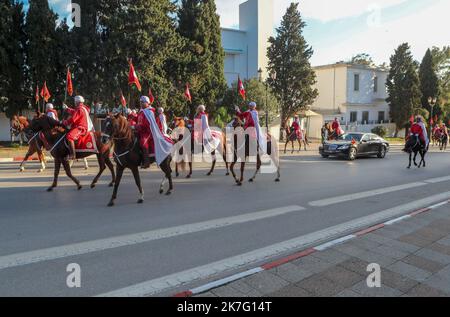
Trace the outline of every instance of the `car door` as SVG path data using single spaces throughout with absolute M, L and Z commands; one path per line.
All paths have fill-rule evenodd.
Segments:
M 360 155 L 364 155 L 368 153 L 370 150 L 370 138 L 368 134 L 365 134 L 361 140 L 360 144 L 358 147 L 358 152 Z
M 370 135 L 369 148 L 369 152 L 374 153 L 374 154 L 379 152 L 380 147 L 381 143 L 381 139 L 377 136 L 373 134 Z

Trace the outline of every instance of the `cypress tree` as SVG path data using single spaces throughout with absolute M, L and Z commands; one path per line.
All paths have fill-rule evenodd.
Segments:
M 307 43 L 303 35 L 303 30 L 306 24 L 302 19 L 298 7 L 298 3 L 292 3 L 288 9 L 282 20 L 281 25 L 277 30 L 277 36 L 269 39 L 271 45 L 268 49 L 267 55 L 269 59 L 268 69 L 270 74 L 276 73 L 276 79 L 268 78 L 268 82 L 280 103 L 282 114 L 282 126 L 284 126 L 289 117 L 311 105 L 318 95 L 318 91 L 312 87 L 316 81 L 316 75 L 310 64 L 310 59 L 313 54 L 313 50 Z
M 224 75 L 224 52 L 222 47 L 221 38 L 220 19 L 217 13 L 216 5 L 214 0 L 182 0 L 178 14 L 179 22 L 178 31 L 188 42 L 184 49 L 187 57 L 182 76 L 184 81 L 189 82 L 191 86 L 191 92 L 193 96 L 193 102 L 190 109 L 192 113 L 196 105 L 203 104 L 208 105 L 208 111 L 213 112 L 218 101 L 223 97 L 227 87 Z
M 420 87 L 422 93 L 422 97 L 421 101 L 422 107 L 426 109 L 432 116 L 436 115 L 440 116 L 442 113 L 442 109 L 438 106 L 433 107 L 433 114 L 431 114 L 431 108 L 428 102 L 428 97 L 438 98 L 439 92 L 439 82 L 434 63 L 433 57 L 430 49 L 428 49 L 423 59 L 419 69 Z
M 386 100 L 390 107 L 391 118 L 393 119 L 396 124 L 396 135 L 398 134 L 398 130 L 405 128 L 409 121 L 410 116 L 418 111 L 420 107 L 422 94 L 420 90 L 420 83 L 417 71 L 417 65 L 414 61 L 408 43 L 404 43 L 398 47 L 390 59 L 390 70 L 387 81 L 388 98 Z

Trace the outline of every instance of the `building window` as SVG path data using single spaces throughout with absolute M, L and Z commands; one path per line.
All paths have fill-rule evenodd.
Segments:
M 375 76 L 374 81 L 374 92 L 377 93 L 378 91 L 378 78 L 379 77 Z
M 360 89 L 360 76 L 359 74 L 355 74 L 354 77 L 354 91 L 359 91 Z
M 369 113 L 368 111 L 364 111 L 362 115 L 362 120 L 363 124 L 368 124 L 369 120 Z
M 380 111 L 378 114 L 378 119 L 379 123 L 384 123 L 385 121 L 385 113 L 384 111 Z
M 357 118 L 358 112 L 351 112 L 350 115 L 350 122 L 352 123 L 357 122 Z

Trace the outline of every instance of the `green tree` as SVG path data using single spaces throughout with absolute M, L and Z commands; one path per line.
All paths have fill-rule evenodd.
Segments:
M 369 66 L 375 66 L 375 65 L 372 58 L 369 54 L 365 53 L 361 53 L 352 57 L 352 58 L 349 62 L 349 63 L 354 64 Z
M 427 109 L 431 116 L 440 115 L 442 114 L 442 109 L 437 104 L 433 109 L 433 113 L 431 113 L 431 108 L 428 102 L 428 97 L 439 98 L 439 80 L 436 72 L 436 68 L 434 62 L 432 54 L 430 49 L 428 49 L 421 63 L 419 71 L 420 87 L 422 95 L 421 103 L 423 108 Z
M 417 65 L 414 61 L 408 43 L 404 43 L 397 48 L 390 59 L 390 70 L 386 84 L 389 96 L 386 100 L 390 107 L 390 111 L 391 117 L 396 124 L 396 135 L 398 135 L 398 131 L 403 128 L 408 124 L 410 116 L 415 113 L 421 108 L 420 103 L 422 95 L 420 89 L 420 83 L 417 71 Z
M 0 28 L 2 31 L 0 34 L 0 109 L 5 110 L 8 117 L 13 115 L 28 107 L 26 84 L 25 49 L 26 39 L 24 29 L 24 17 L 23 4 L 12 0 L 2 0 L 0 3 Z
M 54 67 L 56 63 L 55 54 L 56 22 L 58 17 L 50 8 L 47 0 L 29 0 L 29 9 L 26 18 L 26 23 L 25 28 L 27 39 L 26 51 L 27 57 L 27 66 L 29 71 L 31 86 L 34 87 L 38 84 L 42 86 L 45 80 L 53 97 L 57 81 L 57 76 Z
M 193 99 L 190 111 L 193 112 L 195 107 L 199 104 L 203 104 L 207 105 L 210 112 L 214 112 L 215 107 L 218 101 L 222 98 L 227 87 L 224 75 L 224 52 L 222 47 L 221 38 L 220 20 L 214 0 L 182 0 L 178 15 L 179 22 L 178 27 L 179 34 L 184 37 L 187 41 L 183 49 L 186 57 L 180 69 L 182 72 L 179 79 L 181 81 L 189 82 Z
M 270 76 L 276 73 L 276 78 L 269 77 L 268 82 L 280 103 L 282 114 L 282 127 L 291 116 L 312 104 L 318 95 L 318 91 L 312 87 L 316 82 L 316 76 L 309 61 L 313 54 L 313 50 L 307 43 L 303 36 L 303 28 L 307 25 L 302 19 L 298 7 L 298 3 L 292 3 L 288 9 L 281 22 L 281 26 L 277 29 L 277 36 L 269 39 L 271 45 L 268 49 L 268 55 L 269 61 L 268 68 Z
M 439 86 L 440 92 L 439 94 L 441 98 L 442 104 L 446 104 L 450 103 L 450 46 L 446 46 L 441 49 L 437 47 L 433 47 L 432 51 L 433 61 L 435 68 L 439 81 Z

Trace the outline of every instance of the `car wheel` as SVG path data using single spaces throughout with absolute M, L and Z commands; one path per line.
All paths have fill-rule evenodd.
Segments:
M 349 151 L 348 159 L 351 161 L 354 161 L 356 159 L 357 151 L 355 148 L 351 148 Z
M 377 157 L 381 159 L 384 159 L 386 156 L 387 151 L 385 146 L 382 146 L 380 149 L 378 154 Z

